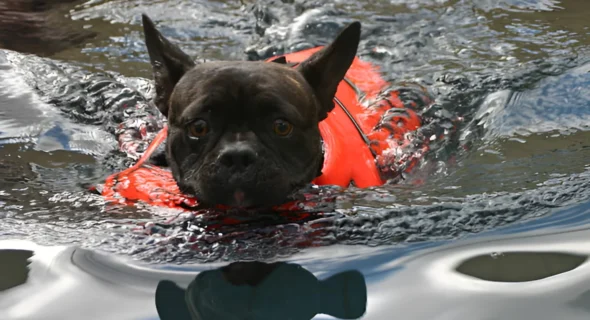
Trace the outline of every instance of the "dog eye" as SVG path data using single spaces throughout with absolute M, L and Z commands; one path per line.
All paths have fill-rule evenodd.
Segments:
M 284 120 L 279 119 L 274 122 L 274 124 L 273 129 L 275 133 L 276 134 L 280 136 L 286 136 L 291 133 L 291 132 L 293 128 L 292 124 Z
M 198 138 L 201 137 L 205 136 L 208 132 L 208 126 L 206 121 L 202 120 L 197 120 L 189 125 L 188 129 L 189 133 L 190 136 Z

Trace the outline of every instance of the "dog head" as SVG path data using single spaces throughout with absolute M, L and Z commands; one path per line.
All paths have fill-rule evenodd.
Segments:
M 284 65 L 284 59 L 276 59 L 277 63 L 242 61 L 224 61 L 195 64 L 190 57 L 162 36 L 148 17 L 143 14 L 143 23 L 145 40 L 153 70 L 156 92 L 154 103 L 168 119 L 168 136 L 166 146 L 166 156 L 173 175 L 182 192 L 196 196 L 203 205 L 268 206 L 284 203 L 295 190 L 309 183 L 322 172 L 323 154 L 318 123 L 327 117 L 334 106 L 333 99 L 339 84 L 355 57 L 360 37 L 360 23 L 356 22 L 345 28 L 331 44 L 314 54 L 294 68 Z

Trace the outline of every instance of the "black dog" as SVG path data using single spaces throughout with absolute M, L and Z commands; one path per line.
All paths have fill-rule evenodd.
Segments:
M 268 206 L 284 203 L 292 193 L 321 174 L 323 154 L 318 123 L 323 120 L 334 107 L 333 100 L 337 88 L 355 57 L 360 37 L 361 24 L 355 22 L 346 27 L 329 46 L 324 47 L 294 69 L 282 63 L 224 61 L 195 64 L 191 58 L 161 35 L 148 16 L 143 15 L 145 40 L 153 70 L 156 89 L 155 104 L 168 120 L 168 135 L 165 150 L 167 162 L 182 192 L 196 196 L 203 205 Z

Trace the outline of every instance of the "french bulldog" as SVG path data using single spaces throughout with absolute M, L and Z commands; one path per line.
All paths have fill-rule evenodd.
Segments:
M 203 206 L 222 205 L 244 207 L 279 205 L 290 199 L 295 192 L 321 174 L 323 162 L 322 140 L 318 125 L 334 107 L 333 99 L 337 89 L 354 59 L 360 39 L 361 24 L 353 21 L 333 41 L 294 68 L 279 59 L 273 63 L 258 61 L 221 61 L 197 63 L 159 32 L 150 18 L 143 14 L 142 19 L 146 46 L 153 71 L 155 86 L 154 104 L 167 119 L 168 135 L 164 149 L 166 162 L 182 193 L 194 195 Z

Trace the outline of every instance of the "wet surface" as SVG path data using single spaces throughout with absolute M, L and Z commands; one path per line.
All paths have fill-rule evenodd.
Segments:
M 44 23 L 92 34 L 75 43 L 62 43 L 50 52 L 37 48 L 15 49 L 35 55 L 0 50 L 0 239 L 29 240 L 41 245 L 76 245 L 88 250 L 115 253 L 147 263 L 186 263 L 210 262 L 201 268 L 242 259 L 295 259 L 307 255 L 305 267 L 317 275 L 347 267 L 363 270 L 360 266 L 396 265 L 395 257 L 420 253 L 422 248 L 450 244 L 462 262 L 437 275 L 436 263 L 423 257 L 405 265 L 391 280 L 363 271 L 368 287 L 367 319 L 382 319 L 397 306 L 395 313 L 417 319 L 473 319 L 473 313 L 484 319 L 498 318 L 539 319 L 587 319 L 585 304 L 586 252 L 571 248 L 570 238 L 585 239 L 574 231 L 546 236 L 532 250 L 539 253 L 534 258 L 521 254 L 523 241 L 515 237 L 504 241 L 505 247 L 491 241 L 478 253 L 460 246 L 467 239 L 487 232 L 495 237 L 508 230 L 516 235 L 536 229 L 583 228 L 587 223 L 587 203 L 590 196 L 590 174 L 588 168 L 590 104 L 587 13 L 590 3 L 572 0 L 436 1 L 342 1 L 328 5 L 321 1 L 113 1 L 73 1 L 47 10 L 60 13 L 59 19 L 47 19 Z M 151 16 L 164 34 L 197 59 L 260 59 L 329 42 L 346 23 L 358 18 L 364 25 L 359 56 L 378 65 L 394 87 L 404 82 L 417 82 L 428 87 L 436 97 L 434 110 L 440 119 L 455 116 L 463 118 L 457 134 L 437 143 L 418 170 L 397 185 L 367 190 L 330 191 L 316 190 L 319 197 L 335 191 L 336 201 L 324 215 L 297 224 L 274 217 L 254 217 L 242 225 L 218 228 L 219 216 L 180 215 L 176 212 L 146 206 L 126 207 L 105 206 L 101 198 L 87 191 L 88 186 L 101 182 L 106 176 L 131 164 L 162 124 L 160 115 L 147 104 L 152 93 L 150 68 L 141 33 L 140 12 Z M 153 301 L 155 286 L 153 281 L 134 303 L 121 307 L 131 318 L 152 319 L 157 315 Z M 146 126 L 148 134 L 137 138 L 137 154 L 123 154 L 117 150 L 117 125 Z M 538 272 L 520 272 L 509 259 L 542 260 L 559 261 Z M 407 311 L 410 299 L 421 299 L 430 307 Z M 488 262 L 491 252 L 507 251 L 494 262 Z M 494 283 L 512 280 L 514 290 Z M 328 260 L 323 252 L 340 252 Z M 488 306 L 484 307 L 473 295 L 473 290 Z M 563 278 L 546 277 L 559 271 Z M 186 285 L 195 274 L 182 279 Z
M 92 314 L 94 319 L 190 319 L 189 314 L 197 309 L 202 319 L 239 318 L 247 314 L 254 315 L 256 319 L 333 319 L 329 314 L 341 319 L 353 318 L 360 312 L 364 313 L 363 319 L 390 319 L 392 314 L 402 314 L 409 319 L 489 319 L 493 318 L 544 319 L 586 319 L 589 313 L 588 278 L 588 204 L 581 204 L 529 223 L 485 233 L 460 242 L 428 242 L 399 246 L 368 247 L 335 245 L 292 255 L 279 263 L 245 262 L 230 264 L 222 263 L 149 264 L 72 246 L 46 247 L 23 241 L 0 241 L 0 256 L 6 263 L 1 267 L 15 276 L 11 282 L 2 282 L 0 289 L 0 306 L 6 319 L 54 319 L 73 318 L 81 314 Z M 487 263 L 478 266 L 477 261 L 486 259 Z

